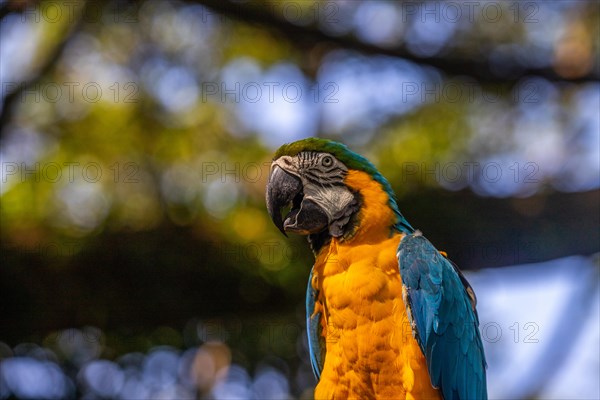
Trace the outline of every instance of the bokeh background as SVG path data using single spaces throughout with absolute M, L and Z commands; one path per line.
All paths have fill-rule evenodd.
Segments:
M 252 1 L 54 1 L 2 0 L 0 4 L 1 139 L 0 398 L 154 398 L 275 399 L 310 398 L 315 382 L 308 362 L 303 302 L 312 255 L 303 237 L 284 238 L 271 224 L 264 206 L 264 189 L 272 154 L 280 144 L 312 135 L 340 140 L 369 158 L 392 183 L 404 215 L 464 270 L 478 294 L 481 329 L 488 359 L 489 394 L 492 399 L 599 399 L 600 362 L 599 207 L 600 169 L 600 3 L 581 1 L 524 2 Z

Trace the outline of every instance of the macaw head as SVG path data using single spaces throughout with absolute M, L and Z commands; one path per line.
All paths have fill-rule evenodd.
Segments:
M 309 236 L 309 240 L 323 243 L 329 238 L 337 238 L 341 240 L 350 240 L 361 231 L 377 229 L 384 231 L 389 235 L 392 231 L 412 232 L 413 229 L 399 212 L 391 187 L 387 181 L 367 159 L 349 150 L 345 145 L 325 139 L 309 138 L 281 146 L 277 151 L 272 163 L 266 193 L 266 202 L 268 211 L 274 223 L 282 233 L 290 232 Z M 289 212 L 282 217 L 281 210 L 290 206 Z

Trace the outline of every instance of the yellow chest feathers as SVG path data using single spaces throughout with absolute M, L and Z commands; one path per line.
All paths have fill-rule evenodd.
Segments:
M 398 233 L 390 234 L 395 215 L 389 206 L 389 198 L 380 185 L 361 172 L 351 171 L 346 182 L 360 192 L 363 200 L 358 229 L 350 240 L 334 239 L 319 252 L 314 265 L 312 286 L 319 292 L 315 312 L 321 312 L 321 333 L 326 339 L 326 356 L 321 378 L 315 392 L 315 398 L 439 398 L 438 392 L 431 387 L 424 357 L 412 333 L 402 296 L 402 287 L 396 253 L 402 234 Z
M 341 399 L 354 398 L 439 399 L 439 392 L 431 386 L 424 357 L 412 333 L 402 296 L 402 288 L 396 256 L 396 250 L 402 234 L 398 234 L 377 244 L 368 244 L 352 247 L 333 240 L 327 250 L 320 254 L 315 265 L 313 284 L 319 293 L 316 309 L 322 313 L 321 334 L 325 337 L 326 347 L 325 363 L 314 398 Z

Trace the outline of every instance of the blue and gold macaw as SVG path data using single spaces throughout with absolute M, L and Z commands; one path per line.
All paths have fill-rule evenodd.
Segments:
M 272 163 L 266 194 L 267 207 L 274 224 L 282 231 L 307 235 L 316 258 L 309 280 L 306 299 L 310 358 L 318 383 L 315 389 L 315 399 L 486 399 L 486 363 L 478 326 L 475 294 L 461 272 L 418 231 L 414 230 L 399 211 L 390 185 L 370 162 L 341 144 L 323 139 L 310 138 L 284 145 L 278 150 Z M 280 211 L 287 206 L 292 207 L 283 219 Z

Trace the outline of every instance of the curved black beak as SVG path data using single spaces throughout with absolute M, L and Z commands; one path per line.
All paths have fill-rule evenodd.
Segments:
M 286 236 L 283 219 L 282 220 L 281 210 L 289 205 L 293 201 L 296 196 L 302 192 L 302 184 L 299 178 L 285 171 L 276 164 L 271 171 L 267 185 L 266 194 L 266 203 L 269 214 L 273 222 L 282 233 Z

